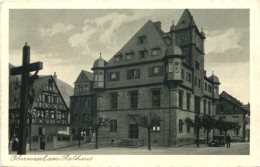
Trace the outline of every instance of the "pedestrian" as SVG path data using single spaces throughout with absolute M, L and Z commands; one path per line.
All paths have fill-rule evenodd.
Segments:
M 226 142 L 227 148 L 230 148 L 231 138 L 229 134 L 228 134 L 226 138 Z

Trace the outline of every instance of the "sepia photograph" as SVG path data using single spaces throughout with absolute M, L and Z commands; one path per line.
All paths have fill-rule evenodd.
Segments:
M 63 160 L 81 160 L 92 161 L 92 156 L 84 157 L 84 155 L 193 155 L 219 155 L 223 156 L 238 155 L 250 155 L 251 136 L 250 123 L 253 99 L 250 98 L 250 74 L 252 66 L 250 62 L 250 25 L 250 8 L 219 8 L 212 9 L 186 8 L 170 9 L 133 9 L 125 8 L 103 9 L 17 9 L 13 8 L 8 10 L 8 52 L 9 56 L 7 74 L 8 80 L 7 119 L 8 129 L 4 129 L 7 133 L 6 139 L 8 143 L 6 150 L 12 161 L 26 161 L 27 155 L 37 156 L 42 155 L 42 160 L 50 161 L 53 155 L 59 156 Z

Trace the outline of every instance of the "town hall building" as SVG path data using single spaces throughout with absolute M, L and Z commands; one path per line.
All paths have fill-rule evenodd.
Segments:
M 204 50 L 205 36 L 203 30 L 199 30 L 189 10 L 186 9 L 175 26 L 174 22 L 167 33 L 162 30 L 160 21 L 154 22 L 150 20 L 108 61 L 100 58 L 95 61 L 92 69 L 94 74 L 93 78 L 94 82 L 93 88 L 97 99 L 97 115 L 101 117 L 110 119 L 110 126 L 99 129 L 99 143 L 121 144 L 124 141 L 139 141 L 146 145 L 147 143 L 147 130 L 138 125 L 133 117 L 142 115 L 155 114 L 163 120 L 156 126 L 152 128 L 151 137 L 151 145 L 172 146 L 194 143 L 195 136 L 195 132 L 187 120 L 188 118 L 194 120 L 195 115 L 200 115 L 207 114 L 215 117 L 216 106 L 219 96 L 219 87 L 220 83 L 218 77 L 213 74 L 208 77 L 204 68 L 205 56 Z M 206 131 L 202 129 L 200 132 L 201 137 L 206 136 Z

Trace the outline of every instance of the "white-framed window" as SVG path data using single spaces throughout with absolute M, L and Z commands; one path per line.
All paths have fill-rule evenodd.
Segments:
M 159 73 L 159 66 L 155 66 L 154 68 L 153 66 L 153 75 L 155 75 Z
M 145 58 L 147 55 L 148 51 L 145 50 L 137 52 L 139 53 L 139 57 L 138 55 L 139 59 Z
M 140 78 L 140 69 L 131 69 L 133 70 L 128 70 L 127 73 L 127 79 L 133 79 Z
M 151 56 L 159 56 L 160 54 L 160 50 L 161 52 L 160 48 L 155 48 L 151 50 Z
M 119 77 L 120 73 L 118 72 L 109 72 L 108 75 L 108 81 L 118 81 L 119 79 Z
M 125 58 L 127 61 L 132 59 L 133 53 L 126 53 L 126 57 Z
M 160 124 L 157 125 L 152 127 L 152 132 L 160 132 Z

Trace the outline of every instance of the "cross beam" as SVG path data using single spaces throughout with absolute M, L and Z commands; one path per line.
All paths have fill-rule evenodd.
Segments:
M 29 88 L 30 78 L 29 76 L 31 71 L 37 71 L 37 72 L 43 68 L 43 64 L 42 62 L 38 62 L 31 64 L 30 63 L 30 48 L 26 43 L 24 47 L 23 48 L 23 62 L 22 66 L 11 69 L 10 70 L 11 75 L 22 75 L 21 86 L 21 98 L 20 102 L 19 119 L 20 119 L 19 130 L 18 139 L 19 137 L 17 154 L 26 154 L 26 149 L 27 129 L 27 117 L 29 101 Z
M 10 72 L 11 75 L 20 75 L 21 73 L 21 71 L 25 71 L 26 67 L 28 70 L 28 72 L 32 72 L 34 71 L 41 70 L 43 67 L 43 63 L 41 62 L 35 62 L 37 63 L 33 63 L 29 65 L 25 66 L 16 67 L 11 69 Z

